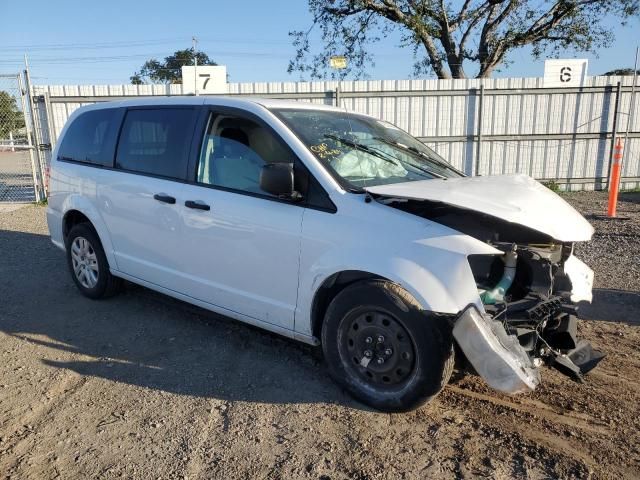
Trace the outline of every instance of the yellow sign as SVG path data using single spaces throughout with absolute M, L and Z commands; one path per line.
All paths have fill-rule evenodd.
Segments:
M 344 56 L 331 56 L 330 59 L 330 66 L 335 69 L 343 69 L 347 68 L 347 58 Z

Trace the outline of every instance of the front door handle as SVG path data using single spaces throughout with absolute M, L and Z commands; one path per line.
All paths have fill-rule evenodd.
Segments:
M 163 193 L 159 193 L 154 195 L 153 198 L 158 201 L 169 204 L 175 204 L 176 202 L 176 198 Z
M 185 202 L 185 206 L 188 208 L 201 210 L 208 211 L 210 210 L 210 206 L 200 201 L 195 201 L 189 200 Z

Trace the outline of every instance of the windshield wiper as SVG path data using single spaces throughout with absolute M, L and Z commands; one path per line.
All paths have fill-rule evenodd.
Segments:
M 451 170 L 458 173 L 450 164 L 437 158 L 432 157 L 416 148 L 417 147 L 408 146 L 399 142 L 394 141 L 386 139 L 382 137 L 373 137 L 374 139 L 395 147 L 399 148 L 403 150 L 412 152 L 446 169 Z
M 360 150 L 375 156 L 383 160 L 396 166 L 398 165 L 395 159 L 393 160 L 383 153 L 378 150 L 363 144 L 349 140 L 344 138 L 329 134 L 325 134 L 323 138 L 328 138 L 342 143 L 353 148 Z

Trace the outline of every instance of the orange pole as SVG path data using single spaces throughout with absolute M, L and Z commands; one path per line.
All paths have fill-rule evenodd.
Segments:
M 618 136 L 617 142 L 614 148 L 613 165 L 612 164 L 611 175 L 609 185 L 609 195 L 607 216 L 611 218 L 616 217 L 616 212 L 621 170 L 622 159 L 623 155 L 622 153 L 623 149 L 620 138 Z

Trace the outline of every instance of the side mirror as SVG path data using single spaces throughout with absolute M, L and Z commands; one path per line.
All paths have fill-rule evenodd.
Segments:
M 292 198 L 295 196 L 294 187 L 294 179 L 293 164 L 287 163 L 268 163 L 262 167 L 260 177 L 260 188 L 266 192 L 279 197 Z

